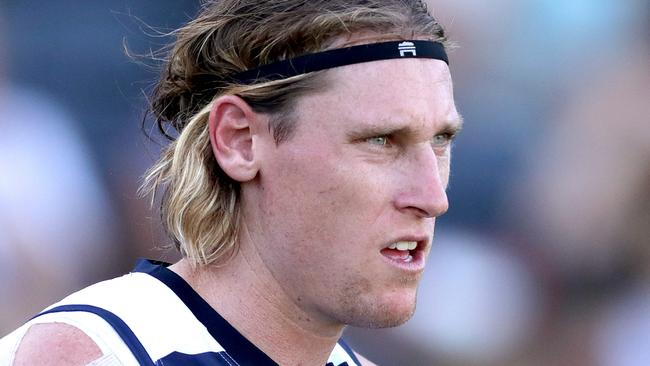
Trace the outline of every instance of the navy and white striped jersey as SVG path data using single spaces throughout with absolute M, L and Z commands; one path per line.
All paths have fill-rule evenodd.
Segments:
M 220 366 L 277 365 L 274 361 L 244 337 L 224 319 L 177 274 L 166 268 L 166 264 L 147 260 L 140 260 L 132 273 L 121 277 L 95 284 L 71 295 L 46 309 L 36 317 L 0 341 L 0 365 L 11 365 L 19 342 L 32 324 L 59 322 L 74 326 L 86 333 L 98 346 L 110 364 L 125 365 L 178 366 L 183 365 Z M 327 366 L 351 366 L 360 364 L 351 349 L 342 340 L 337 343 L 328 360 Z

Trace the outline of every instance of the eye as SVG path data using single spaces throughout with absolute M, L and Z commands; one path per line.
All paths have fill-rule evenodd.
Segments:
M 444 147 L 448 146 L 451 142 L 454 136 L 452 134 L 448 133 L 443 133 L 434 136 L 431 141 L 433 147 L 438 147 L 436 148 Z
M 367 138 L 365 141 L 370 144 L 376 146 L 387 146 L 388 144 L 388 137 L 386 136 L 375 136 L 373 137 Z

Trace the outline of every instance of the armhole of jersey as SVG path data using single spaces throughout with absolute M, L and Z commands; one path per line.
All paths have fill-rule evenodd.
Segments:
M 112 327 L 100 317 L 92 313 L 74 312 L 66 313 L 53 313 L 35 317 L 4 337 L 0 339 L 0 365 L 12 365 L 14 361 L 18 349 L 29 331 L 33 326 L 45 324 L 60 324 L 70 326 L 76 328 L 90 338 L 97 346 L 103 355 L 107 355 L 112 354 L 118 360 L 121 365 L 134 365 L 137 361 L 129 349 Z
M 94 314 L 104 320 L 107 324 L 111 326 L 116 333 L 129 350 L 139 365 L 150 366 L 156 366 L 145 349 L 135 335 L 124 321 L 114 314 L 102 308 L 88 305 L 78 305 L 72 304 L 70 305 L 63 305 L 48 309 L 35 316 L 32 320 L 45 315 L 57 313 L 78 312 L 82 312 Z M 94 337 L 90 337 L 95 341 Z
M 352 349 L 342 338 L 338 340 L 338 344 L 345 350 L 348 355 L 356 364 L 356 365 L 361 366 L 361 363 Z

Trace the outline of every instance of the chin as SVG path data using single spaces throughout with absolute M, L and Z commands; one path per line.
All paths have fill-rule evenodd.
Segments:
M 416 306 L 416 302 L 415 293 L 411 294 L 397 294 L 393 293 L 388 296 L 372 299 L 365 298 L 352 304 L 348 304 L 347 315 L 344 323 L 352 326 L 366 328 L 384 328 L 395 327 L 403 324 L 409 320 L 414 314 Z

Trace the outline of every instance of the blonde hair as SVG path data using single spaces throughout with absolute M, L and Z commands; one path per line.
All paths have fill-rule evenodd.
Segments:
M 219 167 L 213 154 L 208 133 L 208 118 L 213 100 L 223 94 L 237 95 L 246 101 L 256 113 L 269 114 L 271 131 L 277 144 L 290 138 L 296 122 L 292 117 L 291 109 L 297 97 L 311 91 L 321 90 L 327 84 L 322 71 L 276 81 L 261 81 L 252 85 L 239 85 L 229 80 L 234 74 L 272 62 L 326 49 L 335 39 L 363 32 L 394 39 L 422 38 L 447 43 L 444 31 L 429 13 L 423 1 L 393 0 L 362 0 L 352 1 L 330 0 L 225 0 L 206 2 L 197 18 L 175 32 L 176 40 L 167 57 L 164 70 L 151 98 L 151 111 L 155 115 L 158 128 L 172 142 L 162 151 L 159 161 L 146 172 L 140 192 L 144 195 L 151 194 L 154 203 L 155 193 L 162 189 L 161 216 L 166 230 L 183 256 L 195 265 L 222 263 L 235 252 L 241 214 L 239 204 L 239 183 L 227 176 Z M 179 133 L 175 139 L 167 132 L 170 127 Z

